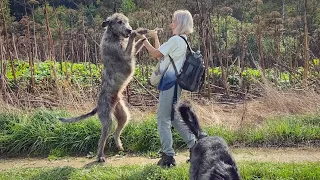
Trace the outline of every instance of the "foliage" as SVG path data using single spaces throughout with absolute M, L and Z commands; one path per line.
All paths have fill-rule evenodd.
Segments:
M 251 30 L 253 29 L 253 25 L 250 23 L 244 23 L 231 16 L 227 16 L 218 18 L 218 16 L 213 16 L 212 18 L 212 22 L 215 29 L 217 29 L 218 33 L 220 33 L 222 34 L 219 42 L 219 47 L 222 49 L 232 47 L 239 43 L 237 38 L 239 35 L 241 27 L 241 25 L 243 29 Z M 228 43 L 228 47 L 224 47 L 226 46 L 226 42 Z
M 24 14 L 29 16 L 34 15 L 36 22 L 45 25 L 45 17 L 43 10 L 46 2 L 48 11 L 49 24 L 53 34 L 54 41 L 58 40 L 58 22 L 62 25 L 65 37 L 70 36 L 72 32 L 77 34 L 81 31 L 85 32 L 89 29 L 96 31 L 101 31 L 100 23 L 102 19 L 108 17 L 111 13 L 118 12 L 124 12 L 131 19 L 135 21 L 139 21 L 138 25 L 142 27 L 153 27 L 157 26 L 165 28 L 170 22 L 171 10 L 177 8 L 190 10 L 193 15 L 199 14 L 199 10 L 196 3 L 189 1 L 176 1 L 168 0 L 159 2 L 155 1 L 151 2 L 145 0 L 139 1 L 128 0 L 100 1 L 81 1 L 77 0 L 71 1 L 60 1 L 54 0 L 50 1 L 36 1 L 10 0 L 10 8 L 5 8 L 15 19 L 16 23 L 21 19 Z M 284 9 L 285 18 L 294 18 L 302 15 L 303 8 L 303 4 L 301 0 L 297 3 L 290 1 L 263 1 L 257 10 L 252 0 L 238 1 L 218 1 L 213 3 L 206 0 L 203 5 L 212 5 L 212 8 L 208 7 L 211 11 L 210 21 L 212 24 L 212 30 L 216 32 L 216 36 L 211 40 L 218 44 L 221 50 L 228 42 L 228 47 L 233 48 L 240 45 L 238 41 L 245 31 L 248 31 L 249 35 L 254 33 L 253 17 L 258 14 L 265 20 L 268 14 L 273 11 L 281 12 Z M 310 35 L 320 26 L 319 13 L 319 2 L 316 0 L 310 0 L 308 3 L 308 21 L 310 24 Z M 250 48 L 255 46 L 254 41 L 249 42 L 249 48 L 256 59 L 257 49 Z M 230 13 L 226 16 L 221 16 L 221 12 L 224 8 L 231 9 Z M 166 40 L 171 34 L 167 32 L 164 35 Z M 198 44 L 199 38 L 193 40 L 193 44 Z M 283 38 L 289 37 L 292 35 L 284 35 Z M 195 25 L 199 23 L 195 17 Z M 289 28 L 286 30 L 290 31 L 294 29 Z M 26 54 L 23 54 L 23 58 L 26 58 Z M 219 18 L 216 17 L 219 13 Z
M 10 24 L 10 19 L 13 19 L 10 16 L 9 0 L 2 0 L 2 2 L 0 2 L 0 8 L 1 6 L 0 11 L 0 24 L 4 24 L 3 18 L 2 17 L 2 13 L 3 13 L 6 19 L 7 24 L 9 22 Z M 8 24 L 7 25 L 8 27 Z
M 81 84 L 83 87 L 91 85 L 95 85 L 100 84 L 101 78 L 101 71 L 102 65 L 96 65 L 88 62 L 86 63 L 72 63 L 68 62 L 56 63 L 58 62 L 48 60 L 48 61 L 36 63 L 34 65 L 35 74 L 34 75 L 35 79 L 35 83 L 38 85 L 46 84 L 46 81 L 53 82 L 54 78 L 54 69 L 56 69 L 58 81 L 63 81 L 67 80 L 72 84 Z M 15 69 L 17 80 L 22 87 L 26 86 L 30 80 L 31 76 L 28 62 L 20 60 L 15 61 Z M 7 73 L 6 77 L 7 75 L 9 85 L 13 85 L 13 75 L 8 63 Z M 91 73 L 89 72 L 91 67 Z
M 264 68 L 268 68 L 275 74 L 267 74 L 269 80 L 282 88 L 288 88 L 299 85 L 300 76 L 295 73 L 296 66 L 301 66 L 303 60 L 302 39 L 303 35 L 301 27 L 304 8 L 303 1 L 294 2 L 267 0 L 269 1 L 254 1 L 250 0 L 238 1 L 211 1 L 207 0 L 196 3 L 192 1 L 173 0 L 159 1 L 136 1 L 132 0 L 96 1 L 91 0 L 85 1 L 74 0 L 70 1 L 36 1 L 11 0 L 3 2 L 11 5 L 5 9 L 7 15 L 15 18 L 8 18 L 7 24 L 14 24 L 8 27 L 9 46 L 4 45 L 4 52 L 10 52 L 16 58 L 33 61 L 44 61 L 49 55 L 59 61 L 71 61 L 75 62 L 86 61 L 95 62 L 99 61 L 99 43 L 103 30 L 100 25 L 103 20 L 115 12 L 122 12 L 127 15 L 133 28 L 141 27 L 150 28 L 161 27 L 165 30 L 159 34 L 160 43 L 164 42 L 173 34 L 166 28 L 170 23 L 173 10 L 180 9 L 188 9 L 194 17 L 194 26 L 195 32 L 187 36 L 193 48 L 199 49 L 204 53 L 210 54 L 209 68 L 215 68 L 212 64 L 219 67 L 221 62 L 226 67 L 234 63 L 241 57 L 244 61 L 239 62 L 240 66 L 248 68 L 255 67 L 255 60 L 264 60 Z M 319 2 L 315 0 L 308 1 L 307 17 L 310 36 L 310 51 L 317 59 L 319 52 L 317 30 L 320 26 L 319 13 Z M 242 74 L 237 70 L 226 68 L 227 81 L 231 85 L 239 85 L 242 81 L 245 86 L 249 86 L 255 81 L 260 81 L 260 76 L 256 77 L 249 73 Z M 144 66 L 148 65 L 146 56 L 139 56 L 141 68 L 136 70 L 136 78 L 140 80 L 143 85 L 147 85 L 147 79 L 150 74 L 151 70 Z M 67 77 L 66 81 L 70 80 L 88 85 L 100 82 L 98 78 L 90 72 L 90 77 Z M 275 19 L 270 17 L 271 12 L 277 12 L 279 27 L 284 23 L 285 27 L 274 36 L 270 32 L 274 25 L 270 25 Z M 259 58 L 258 42 L 257 38 L 258 32 L 255 15 L 262 17 L 259 25 L 263 31 L 261 39 L 262 45 L 261 54 L 264 58 Z M 53 46 L 48 42 L 45 17 L 47 17 L 52 36 Z M 218 74 L 210 74 L 215 78 L 214 83 L 219 83 L 223 82 Z M 318 72 L 313 70 L 308 74 L 312 75 L 311 81 L 315 80 Z M 288 68 L 279 68 L 278 64 L 294 70 L 288 79 Z M 209 16 L 201 17 L 199 10 L 203 12 L 208 11 Z M 23 87 L 29 84 L 20 80 L 17 85 Z M 26 34 L 28 24 L 30 28 L 30 40 Z M 9 59 L 9 53 L 3 53 L 2 57 Z M 59 74 L 59 80 L 63 80 L 64 75 Z M 43 13 L 45 8 L 48 12 L 47 16 Z M 24 14 L 29 17 L 21 19 Z M 241 81 L 241 75 L 245 78 Z M 27 70 L 23 72 L 30 74 Z M 241 86 L 242 90 L 246 87 Z M 229 73 L 231 71 L 236 73 Z
M 135 10 L 136 7 L 133 1 L 131 0 L 122 0 L 121 3 L 121 8 L 124 13 L 127 14 Z
M 54 61 L 46 60 L 48 61 L 35 63 L 34 68 L 35 72 L 34 76 L 36 85 L 41 87 L 50 82 L 54 82 L 54 69 L 56 69 L 57 77 L 57 81 L 65 85 L 65 82 L 70 85 L 79 85 L 83 87 L 100 85 L 101 79 L 101 71 L 104 65 L 85 62 L 87 63 L 75 63 L 65 62 L 59 63 Z M 30 80 L 31 76 L 28 62 L 21 60 L 16 60 L 14 64 L 17 80 L 20 87 L 26 87 Z M 265 77 L 270 81 L 274 83 L 276 79 L 278 83 L 278 87 L 283 88 L 291 87 L 290 77 L 290 73 L 286 71 L 279 73 L 277 77 L 275 75 L 275 69 L 269 69 L 265 70 Z M 261 73 L 259 70 L 251 68 L 245 68 L 242 73 L 243 83 L 247 86 L 262 81 Z M 134 77 L 140 81 L 144 86 L 148 86 L 148 79 L 152 72 L 152 66 L 147 66 L 137 64 L 135 70 Z M 240 68 L 233 66 L 229 68 L 227 80 L 230 85 L 239 86 L 240 78 Z M 221 68 L 219 66 L 214 68 L 209 68 L 209 74 L 218 84 L 222 78 Z M 311 71 L 310 72 L 310 76 L 316 77 L 320 73 L 316 70 L 319 65 L 319 59 L 314 59 L 310 64 L 311 69 L 316 69 Z M 14 81 L 9 62 L 7 65 L 7 72 L 6 76 L 8 80 L 9 86 L 13 86 Z M 303 72 L 303 68 L 298 68 L 298 74 L 294 74 L 294 77 L 297 81 L 302 79 L 301 73 Z

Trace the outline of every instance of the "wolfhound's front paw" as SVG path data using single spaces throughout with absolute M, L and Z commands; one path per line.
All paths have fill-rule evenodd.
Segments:
M 105 157 L 98 157 L 98 162 L 105 162 Z
M 132 31 L 130 35 L 130 38 L 135 38 L 137 35 L 136 31 Z

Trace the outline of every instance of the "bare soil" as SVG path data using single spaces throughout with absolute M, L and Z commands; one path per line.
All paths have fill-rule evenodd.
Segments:
M 6 170 L 14 168 L 27 168 L 50 167 L 61 167 L 68 166 L 76 168 L 83 168 L 90 167 L 95 165 L 108 166 L 114 166 L 133 165 L 140 164 L 138 165 L 156 164 L 159 159 L 154 159 L 146 157 L 138 156 L 131 154 L 129 155 L 123 155 L 125 156 L 118 155 L 107 157 L 106 163 L 97 163 L 94 158 L 78 157 L 69 157 L 63 158 L 56 160 L 48 160 L 48 158 L 24 158 L 0 159 L 0 170 Z M 294 162 L 298 163 L 305 162 L 320 162 L 320 148 L 278 148 L 280 149 L 272 148 L 243 148 L 239 149 L 232 149 L 233 155 L 237 162 L 245 161 L 260 162 Z M 181 152 L 176 154 L 175 158 L 178 164 L 185 163 L 188 158 L 189 154 L 188 152 Z

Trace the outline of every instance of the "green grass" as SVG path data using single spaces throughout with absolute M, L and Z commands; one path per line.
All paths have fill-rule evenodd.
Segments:
M 97 145 L 100 134 L 100 124 L 96 117 L 77 123 L 61 123 L 56 117 L 65 117 L 70 115 L 64 111 L 37 110 L 26 115 L 8 112 L 6 113 L 0 113 L 0 153 L 9 156 L 19 156 L 23 155 L 60 157 L 66 155 L 86 154 L 90 152 L 96 152 Z M 295 116 L 268 120 L 258 128 L 253 127 L 249 125 L 239 130 L 232 130 L 222 126 L 204 127 L 205 131 L 210 135 L 218 135 L 223 137 L 229 145 L 240 144 L 247 146 L 292 146 L 311 143 L 316 146 L 319 146 L 320 134 L 320 116 L 314 115 L 306 116 Z M 129 123 L 123 132 L 122 137 L 123 143 L 126 150 L 138 153 L 156 154 L 160 149 L 160 142 L 157 130 L 155 116 L 139 123 Z M 175 130 L 173 134 L 174 142 L 174 148 L 178 150 L 185 149 L 186 145 Z M 116 150 L 112 135 L 107 142 L 107 149 L 112 151 Z
M 319 146 L 320 134 L 320 116 L 310 116 L 304 115 L 306 116 L 298 116 L 284 117 L 276 119 L 271 119 L 266 122 L 261 128 L 255 129 L 248 129 L 240 133 L 240 134 L 243 139 L 239 139 L 238 141 L 242 141 L 249 145 L 264 145 L 287 146 L 291 146 L 299 144 L 305 144 L 313 140 Z
M 134 165 L 117 167 L 107 166 L 109 167 L 101 166 L 96 166 L 88 168 L 84 168 L 78 169 L 70 167 L 48 168 L 39 168 L 17 169 L 6 170 L 0 172 L 0 179 L 13 180 L 17 180 L 21 179 L 25 180 L 32 179 L 41 180 L 39 179 L 48 180 L 62 180 L 66 179 L 75 180 L 104 179 L 113 180 L 139 180 L 143 179 L 150 180 L 157 180 L 161 179 L 174 180 L 185 180 L 189 179 L 189 164 L 179 164 L 176 168 L 165 169 L 152 165 L 141 166 L 139 165 Z M 243 179 L 257 180 L 255 179 L 264 180 L 276 180 L 280 179 L 285 180 L 317 180 L 320 176 L 320 163 L 281 163 L 283 164 L 274 163 L 238 162 L 238 164 L 242 178 Z

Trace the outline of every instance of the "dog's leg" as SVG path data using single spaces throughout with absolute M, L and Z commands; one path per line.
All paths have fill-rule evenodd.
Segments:
M 119 98 L 118 94 L 114 94 L 116 95 L 113 95 L 110 102 L 111 102 L 112 106 L 111 105 L 112 109 L 117 105 L 120 100 L 120 96 Z
M 124 150 L 122 144 L 120 137 L 122 129 L 123 129 L 126 124 L 126 123 L 129 118 L 129 112 L 122 99 L 116 104 L 114 112 L 114 116 L 116 117 L 118 124 L 116 129 L 114 133 L 114 138 L 116 145 L 118 149 L 118 150 L 122 151 Z
M 138 40 L 135 44 L 135 49 L 136 53 L 135 51 L 134 55 L 137 55 L 141 50 L 144 46 L 143 43 L 142 39 Z
M 99 138 L 98 156 L 98 161 L 100 162 L 105 162 L 104 151 L 106 140 L 108 136 L 111 129 L 112 124 L 112 120 L 110 114 L 111 110 L 110 112 L 111 107 L 110 109 L 106 109 L 101 112 L 98 113 L 99 118 L 102 126 L 100 140 Z
M 132 51 L 134 39 L 135 39 L 136 35 L 135 33 L 131 33 L 129 37 L 129 38 L 125 52 L 130 55 Z
M 102 126 L 98 149 L 98 161 L 101 162 L 105 162 L 104 151 L 106 140 L 108 136 L 112 126 L 112 119 L 111 115 L 112 111 L 112 105 L 113 107 L 112 100 L 115 98 L 108 96 L 107 97 L 108 93 L 104 88 L 102 88 L 99 95 L 98 104 L 98 111 L 97 113 Z

